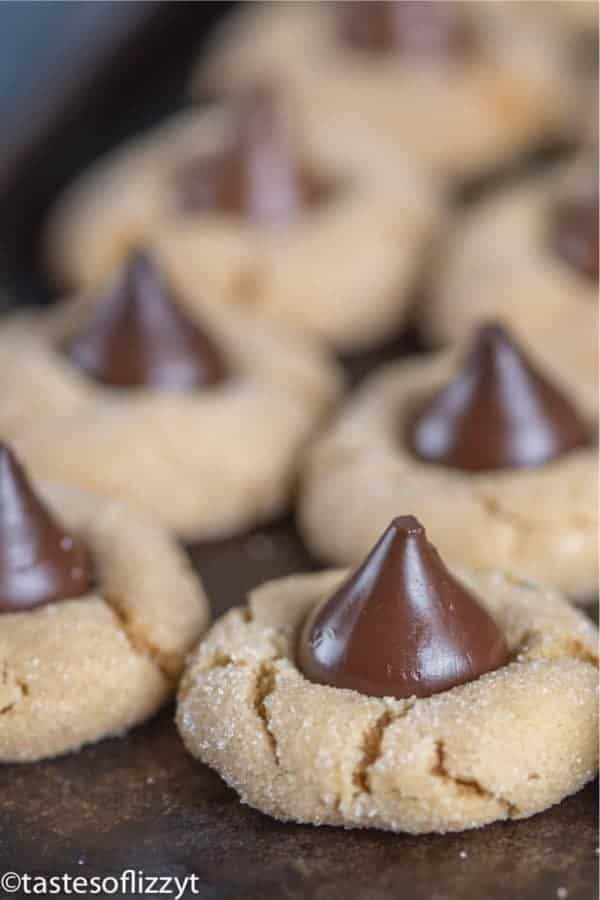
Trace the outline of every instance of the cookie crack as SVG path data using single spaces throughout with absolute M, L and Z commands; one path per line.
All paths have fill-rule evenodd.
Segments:
M 498 499 L 492 496 L 476 492 L 476 496 L 485 511 L 491 516 L 507 523 L 517 531 L 523 533 L 535 530 L 535 524 L 529 520 L 522 518 L 517 514 L 502 507 Z
M 196 667 L 198 672 L 207 673 L 219 669 L 234 667 L 243 667 L 248 665 L 247 661 L 240 657 L 234 656 L 220 649 L 216 649 L 208 658 L 199 662 Z
M 19 697 L 4 706 L 0 708 L 0 715 L 4 715 L 9 713 L 16 708 L 21 700 L 29 696 L 30 690 L 28 683 L 23 679 L 15 677 L 13 683 L 19 691 Z M 3 662 L 1 671 L 0 684 L 7 687 L 9 683 L 9 667 L 7 662 Z
M 540 651 L 530 657 L 531 648 L 535 648 L 535 643 L 543 643 L 543 636 L 539 631 L 530 629 L 525 631 L 519 640 L 511 656 L 513 661 L 521 661 L 533 658 L 537 659 L 552 660 L 567 658 L 575 659 L 598 668 L 599 663 L 598 656 L 588 649 L 582 641 L 576 638 L 563 638 L 559 647 L 553 646 L 547 649 L 542 646 Z
M 519 662 L 527 659 L 532 647 L 542 639 L 541 633 L 537 630 L 527 629 L 523 633 L 515 645 L 510 657 L 511 661 Z
M 400 712 L 394 712 L 388 709 L 364 732 L 362 739 L 362 755 L 352 774 L 352 783 L 355 789 L 354 797 L 362 793 L 371 794 L 370 773 L 372 768 L 382 756 L 382 747 L 385 733 L 389 726 L 405 716 L 414 707 L 414 701 L 407 703 L 406 707 Z
M 232 665 L 242 665 L 243 661 L 234 660 L 231 655 L 220 650 L 216 650 L 211 659 L 209 664 L 204 671 L 221 668 L 226 668 Z
M 578 639 L 575 638 L 570 640 L 567 649 L 569 655 L 578 660 L 598 668 L 599 664 L 598 656 L 591 651 Z
M 270 726 L 270 719 L 266 705 L 269 697 L 273 694 L 276 689 L 276 671 L 273 664 L 276 660 L 269 660 L 262 663 L 258 671 L 255 683 L 253 703 L 256 714 L 261 722 L 263 730 L 273 754 L 276 765 L 279 765 L 279 757 L 277 739 Z
M 484 510 L 491 516 L 509 525 L 517 532 L 523 534 L 530 534 L 549 527 L 546 523 L 526 517 L 504 507 L 498 497 L 487 494 L 481 491 L 475 490 L 474 494 Z M 592 526 L 592 520 L 587 517 L 578 514 L 571 517 L 571 523 L 579 528 Z
M 476 778 L 456 775 L 451 773 L 447 767 L 445 742 L 438 739 L 435 743 L 435 762 L 430 771 L 431 775 L 453 784 L 460 790 L 467 792 L 482 798 L 495 801 L 505 809 L 507 818 L 514 818 L 519 812 L 518 807 L 514 804 L 484 787 Z
M 114 598 L 104 593 L 102 597 L 113 613 L 121 630 L 131 649 L 134 653 L 147 659 L 154 664 L 169 685 L 175 686 L 176 680 L 163 660 L 160 650 L 150 642 L 134 632 L 130 618 Z
M 204 676 L 211 672 L 221 669 L 236 668 L 240 668 L 247 665 L 246 660 L 235 658 L 218 647 L 208 659 L 198 663 L 194 666 L 195 672 L 201 673 Z M 188 679 L 184 678 L 180 683 L 178 694 L 180 704 L 185 702 L 194 688 L 195 683 L 193 678 Z

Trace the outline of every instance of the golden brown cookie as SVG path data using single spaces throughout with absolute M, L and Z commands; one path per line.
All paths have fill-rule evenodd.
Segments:
M 490 319 L 503 322 L 549 371 L 574 388 L 587 410 L 595 416 L 598 404 L 598 193 L 596 164 L 589 158 L 581 158 L 574 163 L 563 164 L 548 173 L 499 191 L 465 212 L 449 234 L 433 272 L 427 299 L 419 308 L 423 332 L 432 343 L 451 343 L 465 339 L 474 326 Z
M 190 662 L 179 690 L 177 724 L 189 752 L 217 770 L 244 802 L 276 818 L 320 825 L 372 828 L 415 833 L 458 831 L 501 819 L 517 819 L 535 814 L 574 792 L 594 776 L 597 766 L 597 673 L 593 664 L 597 640 L 595 628 L 558 596 L 499 572 L 460 572 L 456 575 L 473 591 L 504 634 L 512 658 L 508 664 L 473 681 L 428 697 L 401 700 L 363 695 L 353 690 L 312 683 L 298 669 L 296 649 L 305 619 L 320 601 L 338 588 L 345 576 L 339 572 L 295 576 L 265 584 L 251 594 L 247 606 L 233 609 L 216 622 Z
M 298 515 L 300 528 L 309 546 L 321 557 L 343 565 L 359 561 L 390 519 L 407 509 L 427 523 L 432 541 L 448 561 L 461 566 L 506 569 L 580 597 L 588 596 L 597 590 L 597 458 L 591 426 L 585 441 L 576 430 L 586 428 L 587 394 L 576 378 L 569 383 L 552 380 L 555 373 L 537 368 L 534 374 L 498 329 L 484 329 L 463 361 L 462 349 L 390 365 L 367 380 L 328 431 L 310 450 L 304 472 Z M 455 460 L 436 461 L 435 452 L 449 436 L 439 409 L 452 406 L 470 443 L 472 455 L 488 453 L 488 462 L 464 462 L 459 442 Z M 542 415 L 543 407 L 569 421 L 563 449 L 538 458 L 497 460 L 494 453 L 509 449 L 516 454 L 546 452 L 555 433 L 553 422 Z M 431 457 L 419 456 L 412 445 L 414 417 L 432 403 L 425 437 L 430 443 Z M 501 438 L 495 412 L 515 427 L 512 448 Z M 486 388 L 478 393 L 479 416 L 462 409 L 463 399 L 470 397 L 473 385 Z M 511 376 L 500 382 L 491 380 L 494 373 Z M 498 409 L 497 400 L 508 401 L 509 409 Z
M 209 304 L 199 313 L 199 303 L 186 311 L 167 290 L 149 261 L 136 257 L 104 296 L 83 296 L 41 313 L 5 319 L 0 336 L 0 381 L 6 401 L 0 414 L 0 436 L 12 440 L 20 455 L 39 477 L 72 482 L 93 492 L 119 497 L 154 514 L 163 524 L 188 539 L 208 538 L 248 527 L 282 512 L 289 502 L 302 452 L 340 393 L 341 381 L 336 367 L 312 343 L 286 335 L 233 311 Z M 145 384 L 142 376 L 167 379 L 165 384 Z M 154 360 L 151 373 L 142 371 L 148 360 Z
M 84 744 L 122 733 L 155 713 L 173 694 L 186 656 L 207 627 L 209 614 L 204 592 L 185 556 L 161 528 L 116 501 L 97 498 L 55 485 L 35 483 L 35 489 L 56 518 L 74 537 L 62 538 L 61 550 L 68 551 L 77 537 L 89 553 L 93 581 L 69 593 L 69 599 L 58 596 L 51 603 L 32 596 L 47 573 L 49 562 L 43 560 L 25 587 L 30 596 L 15 594 L 15 577 L 23 574 L 23 556 L 16 572 L 4 572 L 11 567 L 10 557 L 3 553 L 0 610 L 0 762 L 26 762 L 79 749 Z M 7 473 L 2 457 L 3 525 L 10 499 L 5 493 Z M 38 543 L 31 552 L 39 554 L 49 549 Z M 13 605 L 5 595 L 8 586 L 13 591 Z M 22 539 L 8 527 L 8 539 Z M 1 537 L 6 552 L 5 531 Z
M 286 85 L 296 104 L 313 121 L 332 119 L 358 136 L 366 130 L 388 145 L 403 149 L 422 164 L 450 178 L 463 178 L 486 172 L 531 147 L 570 131 L 572 102 L 569 73 L 565 69 L 563 41 L 555 28 L 540 28 L 539 21 L 514 14 L 514 3 L 400 3 L 393 9 L 391 4 L 278 3 L 246 4 L 231 17 L 214 43 L 213 53 L 203 59 L 194 76 L 194 89 L 200 94 L 206 91 L 242 90 L 255 78 L 270 78 Z M 392 9 L 387 27 L 374 20 L 386 14 L 386 8 Z M 351 44 L 343 36 L 349 32 L 355 35 Z
M 442 221 L 441 192 L 396 150 L 392 155 L 379 153 L 368 133 L 349 136 L 332 121 L 305 128 L 295 112 L 292 122 L 271 92 L 256 90 L 241 111 L 238 105 L 183 113 L 100 161 L 68 190 L 51 217 L 46 234 L 46 255 L 55 274 L 68 284 L 98 284 L 134 246 L 151 245 L 173 281 L 193 306 L 201 291 L 203 302 L 239 309 L 251 316 L 271 319 L 344 348 L 365 346 L 386 336 L 404 322 L 432 238 Z M 229 184 L 244 176 L 250 205 L 265 190 L 272 192 L 257 211 L 212 209 L 209 200 L 233 203 L 232 198 L 211 196 L 221 175 L 216 164 L 237 140 L 246 156 L 224 175 Z M 297 155 L 311 194 L 307 205 L 283 222 L 297 187 L 289 154 Z M 269 189 L 260 173 L 269 170 Z M 260 129 L 274 133 L 266 140 Z M 242 115 L 245 131 L 238 135 Z

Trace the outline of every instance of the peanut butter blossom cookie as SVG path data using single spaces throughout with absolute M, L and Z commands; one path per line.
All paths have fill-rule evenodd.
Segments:
M 564 44 L 557 29 L 545 29 L 542 41 L 538 20 L 513 14 L 512 3 L 399 1 L 341 3 L 281 3 L 245 4 L 232 16 L 194 76 L 194 87 L 198 92 L 243 90 L 252 79 L 267 77 L 282 83 L 302 113 L 311 121 L 332 120 L 352 133 L 357 141 L 367 131 L 389 147 L 400 148 L 438 174 L 460 179 L 487 171 L 522 151 L 570 129 L 571 85 Z
M 424 334 L 430 341 L 447 344 L 464 339 L 474 326 L 492 318 L 508 325 L 526 348 L 530 348 L 546 369 L 564 383 L 576 385 L 586 409 L 595 417 L 598 406 L 598 243 L 598 161 L 581 157 L 548 173 L 496 193 L 464 214 L 450 234 L 436 266 L 427 302 L 419 307 Z
M 7 319 L 0 333 L 0 383 L 6 400 L 0 413 L 0 433 L 11 436 L 24 459 L 40 477 L 67 481 L 99 493 L 122 498 L 155 514 L 164 524 L 186 538 L 204 538 L 245 528 L 281 512 L 288 503 L 301 451 L 337 397 L 340 385 L 337 371 L 314 345 L 281 334 L 231 311 L 211 307 L 194 316 L 182 306 L 150 256 L 136 252 L 105 294 L 66 302 L 47 313 Z
M 416 281 L 441 218 L 440 191 L 397 152 L 381 154 L 366 131 L 360 139 L 329 120 L 304 129 L 301 115 L 290 116 L 282 96 L 264 83 L 249 91 L 240 101 L 215 110 L 183 114 L 103 160 L 68 191 L 50 220 L 47 235 L 48 260 L 59 278 L 70 283 L 93 285 L 114 269 L 133 245 L 150 244 L 175 285 L 193 308 L 200 283 L 209 303 L 241 309 L 253 317 L 272 319 L 341 347 L 365 346 L 387 335 L 406 319 Z
M 172 695 L 187 654 L 208 626 L 207 601 L 183 554 L 162 530 L 116 502 L 101 500 L 52 485 L 33 483 L 6 444 L 0 447 L 0 762 L 22 762 L 51 757 L 123 731 L 151 716 Z
M 308 454 L 299 511 L 300 528 L 311 548 L 321 556 L 342 563 L 354 563 L 364 555 L 396 509 L 408 508 L 427 521 L 431 537 L 446 559 L 462 566 L 506 569 L 581 597 L 595 593 L 597 581 L 597 463 L 591 423 L 587 421 L 576 384 L 570 394 L 539 367 L 499 325 L 485 325 L 475 334 L 464 358 L 454 351 L 393 364 L 367 381 L 331 428 Z
M 595 667 L 596 630 L 587 619 L 554 594 L 505 574 L 448 570 L 414 516 L 395 518 L 356 571 L 300 575 L 268 583 L 252 593 L 246 607 L 233 609 L 217 621 L 192 658 L 179 690 L 177 724 L 189 752 L 217 770 L 245 802 L 281 820 L 416 833 L 458 831 L 503 819 L 527 818 L 581 788 L 597 771 L 597 671 Z

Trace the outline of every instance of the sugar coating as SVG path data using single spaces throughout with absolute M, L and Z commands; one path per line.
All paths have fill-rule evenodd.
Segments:
M 315 122 L 333 120 L 353 132 L 356 139 L 367 130 L 392 149 L 400 148 L 438 175 L 460 179 L 485 172 L 522 151 L 569 129 L 573 118 L 572 77 L 561 33 L 543 21 L 514 16 L 513 3 L 464 3 L 461 10 L 478 43 L 475 52 L 462 59 L 441 62 L 437 57 L 404 60 L 400 55 L 373 57 L 350 51 L 339 52 L 335 3 L 244 4 L 239 12 L 229 18 L 207 57 L 204 53 L 193 80 L 193 89 L 203 92 L 212 87 L 215 91 L 243 91 L 256 79 L 274 79 L 291 93 L 296 109 Z
M 55 756 L 125 730 L 149 717 L 173 694 L 186 656 L 207 628 L 209 615 L 207 601 L 201 583 L 193 573 L 184 554 L 163 530 L 115 501 L 103 501 L 56 486 L 36 486 L 63 523 L 82 537 L 92 554 L 97 586 L 79 598 L 0 616 L 0 762 L 25 762 Z
M 585 617 L 553 593 L 498 572 L 455 572 L 474 591 L 505 633 L 513 660 L 500 670 L 430 698 L 403 700 L 372 698 L 353 691 L 314 684 L 306 680 L 295 665 L 295 649 L 301 625 L 313 605 L 331 593 L 348 573 L 338 571 L 296 576 L 267 583 L 251 594 L 247 606 L 231 610 L 216 622 L 191 659 L 180 685 L 176 720 L 189 752 L 217 770 L 243 801 L 280 820 L 419 833 L 458 831 L 501 819 L 528 817 L 572 794 L 595 775 L 597 767 L 597 712 L 596 629 Z
M 304 467 L 298 515 L 300 529 L 309 546 L 320 556 L 339 564 L 360 563 L 394 516 L 411 513 L 424 522 L 429 538 L 446 561 L 469 567 L 506 569 L 574 595 L 590 595 L 597 590 L 598 555 L 597 536 L 597 462 L 594 448 L 578 450 L 540 467 L 473 473 L 420 462 L 407 448 L 403 435 L 416 409 L 452 378 L 463 351 L 459 349 L 385 367 L 365 382 L 327 432 L 311 448 Z M 572 384 L 571 399 L 584 410 L 585 388 Z
M 495 193 L 460 216 L 440 252 L 425 302 L 418 307 L 422 329 L 430 341 L 444 344 L 465 341 L 477 324 L 490 320 L 503 322 L 525 348 L 532 352 L 544 371 L 577 397 L 586 413 L 594 420 L 598 413 L 598 285 L 594 280 L 578 272 L 556 252 L 553 242 L 553 227 L 559 203 L 580 196 L 589 201 L 596 164 L 589 154 L 580 154 L 576 159 L 556 166 L 550 171 Z
M 427 250 L 443 219 L 440 192 L 431 179 L 425 179 L 416 163 L 406 161 L 400 151 L 381 153 L 368 134 L 348 136 L 340 124 L 326 120 L 305 126 L 293 106 L 290 114 L 305 161 L 320 179 L 331 185 L 331 196 L 287 229 L 256 228 L 244 220 L 213 211 L 184 215 L 178 207 L 174 180 L 178 171 L 205 156 L 210 157 L 229 144 L 236 119 L 232 106 L 180 114 L 150 134 L 133 141 L 102 160 L 67 190 L 50 219 L 46 241 L 49 264 L 62 280 L 74 284 L 93 285 L 115 269 L 132 246 L 150 245 L 175 285 L 191 306 L 206 302 L 246 310 L 250 315 L 279 322 L 290 329 L 322 338 L 339 347 L 365 346 L 387 335 L 404 321 Z
M 92 294 L 59 304 L 47 313 L 17 316 L 4 322 L 0 339 L 0 387 L 6 400 L 0 412 L 0 434 L 40 478 L 71 483 L 98 494 L 116 496 L 148 512 L 172 530 L 189 539 L 211 537 L 249 527 L 282 511 L 289 501 L 301 452 L 341 391 L 341 378 L 335 365 L 312 342 L 276 332 L 273 328 L 215 306 L 194 314 L 223 352 L 232 376 L 214 389 L 181 394 L 140 390 L 118 390 L 104 387 L 81 374 L 60 352 L 61 341 L 85 322 L 96 297 Z

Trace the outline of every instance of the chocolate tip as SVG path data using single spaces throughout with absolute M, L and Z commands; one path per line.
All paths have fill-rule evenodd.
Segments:
M 247 101 L 259 103 L 266 102 L 272 102 L 278 97 L 278 92 L 272 80 L 265 76 L 257 80 L 249 87 L 244 96 Z
M 134 245 L 130 248 L 126 258 L 125 267 L 131 266 L 137 263 L 149 264 L 153 263 L 153 258 L 149 249 L 145 246 L 140 244 L 141 245 Z
M 411 515 L 396 516 L 391 522 L 389 528 L 397 533 L 406 535 L 417 534 L 424 535 L 425 531 L 424 527 L 415 516 Z
M 122 270 L 127 280 L 136 280 L 141 277 L 146 277 L 148 273 L 158 272 L 158 266 L 152 253 L 145 246 L 134 246 L 130 250 L 123 264 Z
M 513 343 L 510 334 L 504 325 L 497 321 L 489 321 L 481 325 L 476 331 L 474 337 L 474 343 L 480 346 L 484 345 L 488 346 L 500 343 Z
M 240 137 L 248 138 L 255 133 L 260 135 L 263 129 L 269 132 L 275 127 L 287 127 L 287 118 L 281 99 L 281 95 L 271 81 L 264 79 L 254 83 L 240 99 L 239 106 L 238 133 Z

